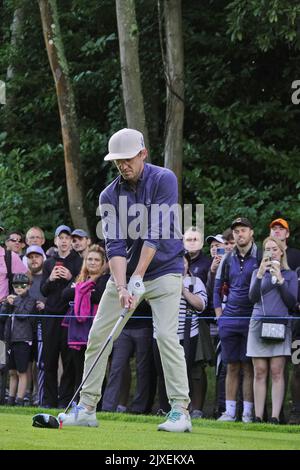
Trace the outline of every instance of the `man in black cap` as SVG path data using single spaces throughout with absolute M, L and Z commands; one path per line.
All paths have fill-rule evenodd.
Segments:
M 214 289 L 214 305 L 218 323 L 222 354 L 222 361 L 227 364 L 226 389 L 226 410 L 218 420 L 223 421 L 236 421 L 236 404 L 240 373 L 241 367 L 243 370 L 243 422 L 251 422 L 253 418 L 253 370 L 250 358 L 246 356 L 247 341 L 249 322 L 253 307 L 249 299 L 249 291 L 252 274 L 254 269 L 258 268 L 257 253 L 257 247 L 253 241 L 253 228 L 251 223 L 246 217 L 239 217 L 232 222 L 231 227 L 236 245 L 232 252 L 223 257 L 217 272 Z M 225 286 L 227 300 L 224 308 Z
M 74 229 L 72 233 L 72 246 L 73 250 L 77 252 L 82 258 L 84 258 L 88 251 L 89 246 L 91 245 L 91 241 L 90 237 L 86 231 L 81 229 Z

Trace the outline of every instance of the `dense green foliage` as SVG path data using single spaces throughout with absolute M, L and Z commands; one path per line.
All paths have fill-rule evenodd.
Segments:
M 300 170 L 299 137 L 299 107 L 291 103 L 291 82 L 300 78 L 299 27 L 300 8 L 294 1 L 234 0 L 191 0 L 182 2 L 184 27 L 186 100 L 184 142 L 184 203 L 205 203 L 205 233 L 222 231 L 236 215 L 247 215 L 254 221 L 257 238 L 266 236 L 268 222 L 279 213 L 290 220 L 295 243 L 300 234 L 299 174 Z M 0 182 L 3 189 L 0 204 L 0 214 L 8 227 L 17 226 L 25 229 L 33 223 L 43 226 L 49 235 L 58 221 L 69 222 L 59 119 L 54 85 L 43 40 L 38 3 L 31 0 L 2 0 L 3 7 L 0 12 L 0 79 L 5 81 L 8 65 L 14 66 L 14 77 L 7 85 L 8 104 L 0 109 Z M 103 162 L 109 135 L 126 124 L 122 94 L 115 8 L 114 0 L 66 0 L 58 3 L 65 50 L 75 91 L 81 138 L 81 155 L 91 224 L 95 227 L 98 194 L 112 178 L 115 170 Z M 140 32 L 140 56 L 143 88 L 153 163 L 163 165 L 163 155 L 165 86 L 159 39 L 156 0 L 137 0 L 137 15 Z M 21 42 L 16 47 L 11 47 L 11 24 L 16 4 L 21 4 L 25 11 Z

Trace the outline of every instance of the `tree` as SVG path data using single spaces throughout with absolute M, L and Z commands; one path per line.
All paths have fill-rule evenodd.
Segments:
M 291 222 L 291 245 L 297 244 L 300 236 L 299 172 L 300 164 L 299 140 L 300 106 L 292 103 L 292 82 L 300 78 L 299 20 L 300 6 L 296 0 L 265 1 L 257 0 L 189 0 L 182 3 L 184 50 L 184 82 L 183 203 L 205 203 L 205 232 L 217 233 L 239 214 L 248 216 L 255 226 L 255 236 L 259 242 L 266 234 L 269 221 L 278 211 Z M 12 92 L 15 102 L 10 106 L 0 106 L 0 169 L 1 187 L 5 189 L 0 210 L 7 226 L 26 227 L 30 220 L 45 227 L 49 238 L 60 219 L 71 224 L 65 179 L 64 156 L 56 94 L 41 31 L 41 17 L 37 2 L 29 0 L 5 0 L 0 3 L 0 79 L 5 83 L 8 66 L 14 66 L 14 79 L 7 84 L 7 99 Z M 117 171 L 103 159 L 110 134 L 127 124 L 123 99 L 115 0 L 64 0 L 59 3 L 59 20 L 75 96 L 80 136 L 80 158 L 86 190 L 84 197 L 91 228 L 98 220 L 95 215 L 99 192 L 113 179 Z M 135 4 L 141 81 L 153 161 L 163 166 L 166 95 L 166 81 L 163 73 L 167 68 L 167 55 L 161 53 L 157 4 L 152 0 L 137 0 Z M 16 49 L 12 45 L 11 24 L 17 5 L 25 9 L 21 40 Z M 161 0 L 161 34 L 167 52 L 165 0 Z M 15 177 L 16 167 L 21 176 Z
M 10 61 L 6 73 L 7 92 L 6 107 L 6 113 L 7 119 L 6 119 L 3 127 L 8 133 L 12 133 L 15 125 L 15 121 L 13 109 L 16 105 L 16 101 L 15 96 L 17 92 L 16 87 L 14 86 L 19 70 L 18 56 L 21 46 L 23 34 L 24 18 L 24 7 L 19 4 L 14 10 L 13 17 L 10 29 L 11 34 L 10 43 L 10 55 L 9 53 Z
M 116 6 L 118 30 L 119 38 L 120 56 L 123 90 L 123 96 L 125 108 L 127 124 L 129 128 L 137 129 L 143 133 L 146 147 L 149 149 L 148 131 L 146 122 L 140 72 L 139 57 L 139 34 L 135 10 L 135 0 L 116 0 Z
M 64 52 L 63 41 L 60 29 L 59 19 L 56 0 L 38 0 L 41 16 L 45 43 L 52 72 L 54 79 L 56 90 L 61 123 L 62 136 L 64 149 L 65 167 L 70 214 L 74 225 L 87 230 L 88 226 L 84 208 L 83 187 L 83 181 L 80 162 L 80 143 L 75 104 L 75 100 L 72 86 L 69 75 L 68 63 Z
M 17 49 L 20 45 L 22 34 L 24 19 L 24 9 L 22 6 L 18 6 L 14 11 L 13 20 L 12 19 L 11 30 L 11 43 L 12 49 Z M 15 64 L 10 64 L 7 69 L 7 75 L 6 77 L 7 81 L 11 80 L 14 78 L 15 72 Z
M 166 49 L 164 60 L 164 70 L 167 89 L 166 117 L 165 124 L 165 144 L 164 148 L 165 166 L 174 171 L 178 179 L 179 191 L 179 198 L 181 202 L 182 190 L 182 171 L 183 149 L 183 134 L 184 112 L 184 58 L 182 28 L 182 21 L 181 0 L 164 0 L 164 21 L 165 27 Z M 160 0 L 158 0 L 158 5 L 160 10 Z
M 268 2 L 257 0 L 247 1 L 249 0 L 233 0 L 226 6 L 227 14 L 228 32 L 231 36 L 233 42 L 240 42 L 245 39 L 257 47 L 264 52 L 275 47 L 278 43 L 278 41 L 282 41 L 289 45 L 300 49 L 299 23 L 300 19 L 300 7 L 299 2 L 288 0 L 275 0 Z

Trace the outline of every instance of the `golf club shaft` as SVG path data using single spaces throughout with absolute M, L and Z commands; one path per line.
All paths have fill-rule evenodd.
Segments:
M 81 383 L 75 392 L 64 412 L 67 413 L 67 412 L 71 406 L 77 395 L 88 378 L 96 365 L 107 346 L 109 344 L 118 328 L 127 313 L 128 313 L 129 309 L 125 308 L 122 312 L 116 323 L 110 333 L 102 347 L 99 352 L 93 363 L 83 379 Z

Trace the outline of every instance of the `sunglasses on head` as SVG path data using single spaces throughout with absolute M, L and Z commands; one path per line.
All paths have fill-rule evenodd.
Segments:
M 29 285 L 28 283 L 24 283 L 22 284 L 13 284 L 13 287 L 16 288 L 21 288 L 23 289 L 29 286 Z

